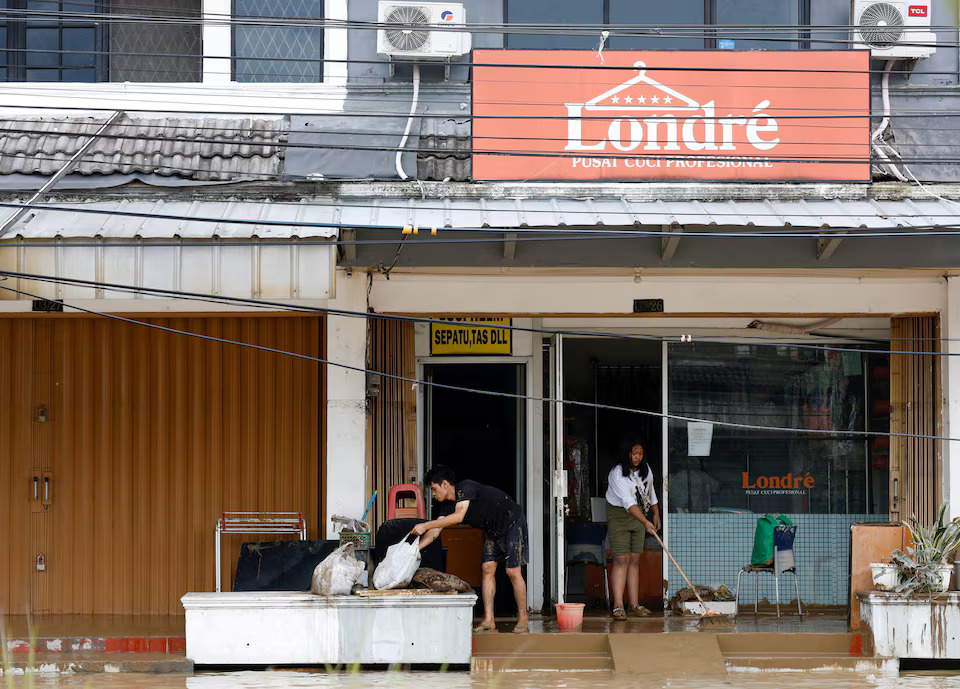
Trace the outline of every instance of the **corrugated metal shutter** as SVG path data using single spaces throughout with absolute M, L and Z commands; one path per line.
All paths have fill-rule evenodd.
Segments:
M 369 424 L 370 488 L 379 491 L 376 507 L 369 519 L 374 530 L 386 520 L 389 489 L 395 484 L 408 482 L 417 475 L 417 460 L 416 391 L 410 382 L 381 377 L 379 393 L 373 401 Z M 414 333 L 413 323 L 373 319 L 370 324 L 370 368 L 375 371 L 411 379 L 416 377 Z
M 940 436 L 940 361 L 933 353 L 939 352 L 939 325 L 937 316 L 902 316 L 891 318 L 891 353 L 890 362 L 891 432 L 927 436 Z M 934 519 L 941 500 L 942 459 L 940 442 L 929 438 L 907 437 L 892 437 L 890 442 L 891 520 L 898 521 L 914 516 L 927 524 Z M 910 352 L 931 352 L 927 356 Z
M 306 516 L 309 537 L 319 538 L 323 522 L 321 481 L 323 474 L 323 370 L 318 363 L 109 320 L 60 318 L 0 320 L 0 392 L 5 402 L 0 424 L 0 494 L 11 535 L 0 552 L 0 607 L 13 612 L 27 600 L 35 613 L 181 614 L 180 595 L 214 588 L 214 527 L 220 511 L 301 511 Z M 312 316 L 150 319 L 158 325 L 320 357 L 324 339 L 323 320 Z M 53 478 L 50 508 L 31 511 L 30 478 L 34 472 Z M 224 539 L 224 588 L 229 591 L 240 542 L 257 539 L 234 535 Z M 37 573 L 34 560 L 40 551 L 46 555 L 46 571 Z M 28 534 L 20 530 L 26 514 L 34 522 Z M 47 421 L 37 420 L 41 405 Z

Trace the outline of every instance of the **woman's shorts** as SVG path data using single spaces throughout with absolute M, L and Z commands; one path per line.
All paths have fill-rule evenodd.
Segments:
M 631 515 L 626 509 L 607 504 L 608 531 L 611 547 L 611 552 L 614 557 L 643 552 L 647 533 L 643 523 Z

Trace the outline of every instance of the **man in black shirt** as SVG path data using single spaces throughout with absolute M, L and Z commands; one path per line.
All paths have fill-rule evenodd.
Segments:
M 520 634 L 528 631 L 528 620 L 526 604 L 526 588 L 521 569 L 528 561 L 528 538 L 526 521 L 522 508 L 501 490 L 469 480 L 456 481 L 455 473 L 448 467 L 436 464 L 426 475 L 424 481 L 431 490 L 435 500 L 456 502 L 453 513 L 435 520 L 418 524 L 413 529 L 413 533 L 423 536 L 420 543 L 421 549 L 435 540 L 443 528 L 461 523 L 484 530 L 486 535 L 482 568 L 482 594 L 484 609 L 484 619 L 473 631 L 491 631 L 496 629 L 494 618 L 495 574 L 498 561 L 503 561 L 513 588 L 518 608 L 518 621 L 513 631 Z

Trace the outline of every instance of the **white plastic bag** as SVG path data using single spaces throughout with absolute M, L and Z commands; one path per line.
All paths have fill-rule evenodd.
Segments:
M 413 537 L 409 534 L 402 541 L 389 547 L 383 560 L 374 572 L 373 581 L 374 587 L 379 590 L 402 588 L 408 585 L 420 565 L 419 536 Z
M 311 592 L 317 595 L 327 596 L 336 595 L 350 595 L 353 586 L 364 572 L 365 563 L 357 559 L 355 555 L 355 547 L 353 543 L 348 543 L 339 547 L 319 564 L 315 568 L 312 579 Z

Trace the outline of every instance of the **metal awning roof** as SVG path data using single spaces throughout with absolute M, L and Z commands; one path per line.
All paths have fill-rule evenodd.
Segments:
M 122 200 L 44 204 L 52 210 L 33 210 L 4 237 L 45 238 L 57 237 L 152 238 L 234 238 L 336 237 L 338 228 L 361 227 L 400 228 L 404 226 L 509 229 L 574 227 L 701 226 L 829 228 L 906 228 L 956 224 L 960 213 L 960 203 L 946 200 L 807 200 L 637 201 L 620 198 L 583 199 L 556 197 L 493 199 L 480 197 L 422 198 L 346 198 L 337 200 L 326 197 L 292 202 L 248 201 L 158 201 Z M 0 217 L 15 210 L 0 207 Z M 70 212 L 70 207 L 95 212 Z M 250 225 L 230 220 L 253 221 Z
M 193 239 L 258 237 L 263 238 L 314 237 L 329 238 L 338 236 L 337 226 L 309 226 L 300 223 L 329 223 L 333 214 L 330 207 L 319 208 L 313 203 L 274 203 L 267 201 L 121 201 L 50 203 L 30 212 L 2 238 L 8 240 L 17 237 L 36 239 L 59 237 L 68 238 L 86 238 L 90 237 L 164 239 L 174 238 Z M 0 207 L 0 219 L 16 211 L 14 207 Z M 239 223 L 230 220 L 251 221 Z

